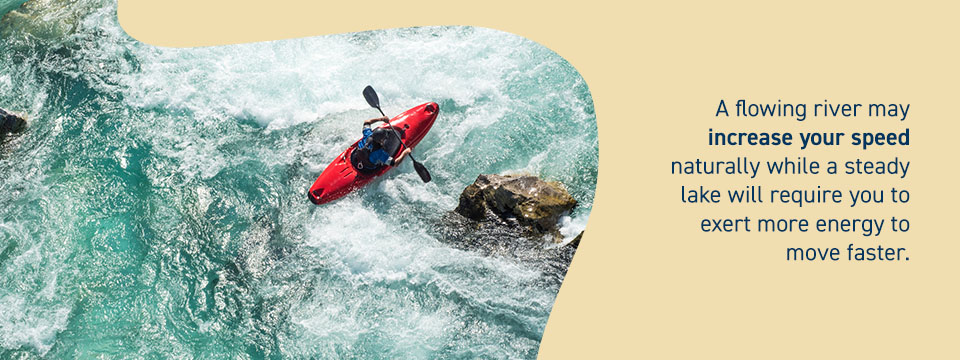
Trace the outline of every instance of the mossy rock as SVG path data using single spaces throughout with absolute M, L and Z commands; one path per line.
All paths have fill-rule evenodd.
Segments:
M 575 207 L 578 203 L 559 182 L 549 182 L 532 175 L 484 175 L 480 176 L 462 192 L 456 212 L 468 218 L 479 221 L 490 220 L 513 222 L 527 229 L 534 234 L 543 235 L 547 234 L 558 235 L 557 223 L 562 215 Z

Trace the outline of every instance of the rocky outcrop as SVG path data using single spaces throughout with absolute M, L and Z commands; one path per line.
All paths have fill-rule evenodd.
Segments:
M 480 175 L 475 182 L 466 187 L 462 193 L 455 211 L 446 212 L 438 219 L 432 235 L 442 242 L 456 248 L 484 255 L 511 259 L 541 270 L 546 282 L 559 286 L 576 251 L 580 236 L 566 243 L 558 227 L 562 225 L 559 220 L 576 206 L 577 202 L 560 183 L 544 181 L 535 176 L 523 175 Z
M 473 184 L 469 185 L 461 194 L 456 212 L 470 219 L 483 222 L 494 221 L 517 225 L 522 228 L 527 235 L 546 236 L 558 241 L 562 239 L 557 226 L 558 221 L 562 215 L 575 207 L 577 202 L 560 183 L 544 181 L 533 175 L 480 175 Z

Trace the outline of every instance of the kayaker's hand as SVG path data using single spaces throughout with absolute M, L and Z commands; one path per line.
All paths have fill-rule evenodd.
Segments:
M 377 121 L 388 122 L 389 122 L 389 118 L 387 116 L 383 116 L 381 117 L 376 119 Z

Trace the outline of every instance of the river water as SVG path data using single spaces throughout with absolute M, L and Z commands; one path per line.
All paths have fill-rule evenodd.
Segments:
M 464 27 L 434 27 L 388 30 L 230 46 L 182 49 L 152 47 L 128 37 L 116 21 L 116 3 L 98 0 L 63 1 L 35 0 L 39 6 L 9 12 L 0 23 L 0 106 L 30 115 L 29 131 L 0 145 L 0 358 L 154 357 L 203 358 L 533 358 L 566 267 L 538 265 L 539 258 L 479 252 L 451 243 L 441 230 L 462 189 L 482 173 L 529 173 L 564 183 L 581 205 L 563 223 L 568 240 L 584 228 L 592 205 L 598 162 L 597 130 L 591 94 L 577 71 L 556 53 L 524 38 L 494 30 Z M 360 93 L 368 83 L 378 90 L 384 110 L 392 115 L 429 100 L 439 103 L 442 114 L 414 153 L 432 172 L 434 182 L 422 184 L 409 162 L 349 196 L 320 208 L 308 202 L 304 191 L 334 157 L 360 136 L 360 121 L 379 114 L 367 106 Z M 0 12 L 15 9 L 21 2 L 0 1 Z

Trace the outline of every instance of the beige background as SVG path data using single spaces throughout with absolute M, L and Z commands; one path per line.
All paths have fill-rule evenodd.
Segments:
M 500 29 L 538 41 L 568 59 L 584 76 L 595 99 L 601 139 L 601 174 L 588 232 L 563 285 L 542 341 L 541 358 L 957 358 L 960 315 L 958 294 L 957 165 L 958 34 L 957 7 L 928 4 L 886 5 L 873 2 L 839 5 L 832 2 L 774 5 L 763 2 L 732 4 L 698 3 L 617 5 L 596 2 L 498 1 L 477 2 L 413 1 L 361 5 L 301 0 L 266 2 L 210 0 L 199 2 L 179 0 L 159 2 L 120 0 L 120 22 L 132 37 L 161 46 L 192 46 L 258 41 L 375 29 L 424 25 L 472 25 Z M 702 185 L 725 189 L 758 183 L 766 188 L 815 187 L 886 189 L 893 185 L 911 190 L 911 202 L 907 206 L 873 205 L 851 210 L 841 204 L 798 209 L 787 206 L 684 205 L 679 202 L 680 185 Z M 698 177 L 669 175 L 670 160 L 751 158 L 765 161 L 799 154 L 821 161 L 854 159 L 891 160 L 895 156 L 911 161 L 909 177 L 800 176 L 796 177 Z M 794 131 L 911 130 L 911 147 L 862 151 L 847 145 L 814 150 L 784 149 L 706 148 L 706 128 Z M 854 234 L 702 234 L 696 227 L 702 217 L 743 216 L 799 217 L 905 217 L 911 220 L 911 232 L 867 238 Z M 874 118 L 806 120 L 713 118 L 719 99 L 766 102 L 911 103 L 906 122 Z M 845 247 L 849 244 L 907 247 L 911 261 L 898 263 L 789 263 L 784 260 L 786 246 Z

